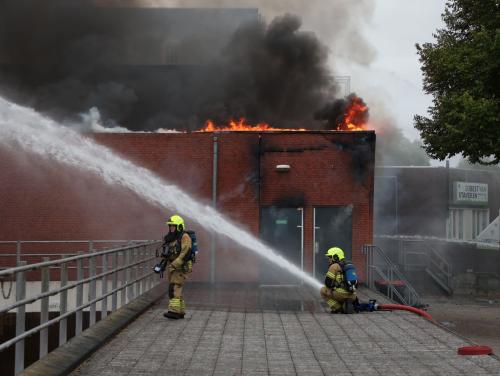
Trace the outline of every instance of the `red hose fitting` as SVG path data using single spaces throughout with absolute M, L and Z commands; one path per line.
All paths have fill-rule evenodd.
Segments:
M 377 310 L 403 310 L 415 313 L 425 318 L 434 323 L 436 323 L 435 321 L 430 314 L 423 310 L 410 306 L 395 304 L 381 304 L 380 306 L 379 304 Z

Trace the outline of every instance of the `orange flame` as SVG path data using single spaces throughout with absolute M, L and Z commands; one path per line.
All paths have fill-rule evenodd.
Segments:
M 368 107 L 361 98 L 353 94 L 347 98 L 348 102 L 342 121 L 334 129 L 338 131 L 362 131 L 368 129 L 368 117 L 369 119 Z M 230 119 L 228 123 L 223 125 L 217 125 L 213 120 L 206 120 L 204 127 L 197 132 L 241 131 L 261 131 L 270 132 L 275 131 L 279 132 L 288 131 L 307 131 L 303 128 L 275 128 L 266 123 L 259 123 L 255 125 L 248 124 L 245 118 L 241 118 L 238 120 Z
M 240 118 L 239 121 L 232 119 L 225 125 L 217 125 L 211 120 L 207 120 L 204 127 L 199 131 L 202 132 L 231 131 L 305 131 L 307 130 L 302 128 L 298 129 L 278 128 L 271 127 L 268 123 L 259 123 L 255 125 L 248 124 L 245 118 Z
M 338 125 L 338 130 L 359 131 L 365 130 L 368 126 L 367 122 L 368 116 L 368 108 L 361 98 L 354 96 L 350 100 L 350 102 L 346 110 L 342 123 Z

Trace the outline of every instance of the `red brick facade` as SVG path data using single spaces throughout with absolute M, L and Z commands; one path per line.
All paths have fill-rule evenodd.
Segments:
M 360 250 L 362 245 L 372 241 L 374 157 L 375 136 L 373 132 L 313 132 L 238 132 L 174 134 L 95 134 L 93 138 L 140 165 L 181 186 L 190 194 L 208 205 L 212 203 L 212 185 L 215 137 L 217 144 L 217 208 L 252 233 L 258 235 L 260 208 L 266 206 L 302 207 L 304 211 L 304 269 L 312 271 L 313 207 L 323 206 L 353 205 L 352 259 L 358 266 L 360 274 L 364 278 L 364 258 Z M 94 177 L 30 155 L 0 149 L 0 166 L 2 173 L 0 179 L 0 240 L 158 239 L 165 230 L 164 221 L 169 214 L 150 205 L 132 193 L 110 186 Z M 250 251 L 241 249 L 228 240 L 219 237 L 217 241 L 216 266 L 216 281 L 254 282 L 259 276 L 258 262 Z M 201 250 L 193 280 L 206 281 L 210 280 L 210 260 L 211 234 L 204 233 L 199 223 L 192 226 L 197 231 Z M 285 173 L 276 171 L 277 164 L 291 165 L 290 171 Z M 188 225 L 194 222 L 186 218 Z

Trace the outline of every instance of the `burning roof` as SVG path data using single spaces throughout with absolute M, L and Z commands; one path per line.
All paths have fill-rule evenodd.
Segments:
M 350 131 L 360 131 L 369 129 L 368 119 L 369 117 L 368 107 L 360 97 L 353 94 L 340 102 L 345 105 L 339 109 L 344 111 L 336 116 L 336 120 L 331 130 Z M 238 120 L 232 119 L 225 124 L 217 124 L 211 120 L 207 120 L 204 127 L 199 131 L 204 132 L 227 131 L 301 131 L 307 131 L 307 128 L 282 128 L 274 127 L 264 122 L 253 125 L 248 123 L 244 117 Z

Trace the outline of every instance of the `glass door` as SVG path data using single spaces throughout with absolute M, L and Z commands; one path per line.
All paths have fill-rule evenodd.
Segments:
M 337 246 L 343 250 L 347 259 L 351 259 L 352 255 L 352 219 L 353 205 L 341 206 L 318 207 L 314 208 L 313 218 L 314 222 L 313 243 L 314 247 L 313 258 L 313 276 L 322 282 L 328 268 L 328 264 L 324 255 L 329 248 Z
M 303 209 L 295 207 L 277 207 L 273 206 L 261 208 L 260 229 L 260 235 L 262 240 L 268 244 L 282 256 L 286 259 L 294 264 L 301 269 L 303 269 Z M 272 285 L 295 284 L 301 284 L 300 279 L 294 276 L 288 272 L 266 260 L 262 260 L 260 270 L 260 280 L 261 284 Z

